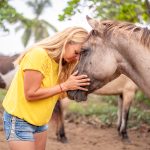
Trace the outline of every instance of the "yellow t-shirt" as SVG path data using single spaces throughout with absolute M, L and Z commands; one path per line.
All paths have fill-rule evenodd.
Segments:
M 44 77 L 42 81 L 41 87 L 45 88 L 48 87 L 52 87 L 57 84 L 58 74 L 58 64 L 51 58 L 50 58 L 45 50 L 39 47 L 35 48 L 34 48 L 25 55 L 22 60 L 20 64 L 8 91 L 3 101 L 3 106 L 6 111 L 11 114 L 15 116 L 25 120 L 30 123 L 34 125 L 39 126 L 43 125 L 49 122 L 50 119 L 55 105 L 58 99 L 59 94 L 48 98 L 47 98 L 40 100 L 31 101 L 27 101 L 24 94 L 24 84 L 23 80 L 24 70 L 27 69 L 35 70 L 40 71 L 43 75 Z

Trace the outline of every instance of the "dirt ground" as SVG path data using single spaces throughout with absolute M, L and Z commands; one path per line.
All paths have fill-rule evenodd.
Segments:
M 77 124 L 66 120 L 65 122 L 66 132 L 68 139 L 68 143 L 64 144 L 61 143 L 56 140 L 55 131 L 54 133 L 54 129 L 50 124 L 48 138 L 46 149 L 47 150 L 150 150 L 150 128 L 146 126 L 141 127 L 141 129 L 132 129 L 128 130 L 129 132 L 129 136 L 131 140 L 131 144 L 122 142 L 117 133 L 116 128 L 100 127 L 95 127 L 92 125 L 80 123 Z M 5 140 L 4 139 L 4 134 L 2 129 L 2 125 L 1 124 L 0 131 L 0 150 L 8 150 L 8 146 Z

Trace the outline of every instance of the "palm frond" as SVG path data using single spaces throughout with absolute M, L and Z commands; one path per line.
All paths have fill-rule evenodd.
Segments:
M 25 32 L 23 33 L 22 40 L 24 46 L 26 46 L 28 43 L 31 37 L 31 32 L 32 34 L 31 29 L 26 28 Z
M 28 0 L 27 5 L 33 8 L 35 7 L 35 3 L 30 1 L 29 2 Z
M 50 23 L 44 20 L 41 20 L 45 25 L 49 27 L 55 32 L 57 32 L 58 31 L 56 27 Z

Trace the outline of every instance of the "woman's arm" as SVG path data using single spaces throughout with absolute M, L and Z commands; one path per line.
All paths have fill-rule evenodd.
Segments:
M 46 98 L 50 97 L 65 91 L 79 89 L 87 91 L 87 89 L 80 86 L 84 86 L 89 85 L 89 80 L 86 75 L 84 75 L 76 76 L 76 73 L 75 73 L 68 78 L 68 80 L 60 85 L 55 85 L 54 87 L 48 88 L 43 88 L 42 89 L 41 84 L 43 77 L 42 73 L 38 72 L 40 71 L 30 70 L 25 70 L 24 73 L 24 90 L 25 96 L 28 101 L 32 101 Z
M 61 87 L 60 89 L 60 85 L 57 85 L 53 87 L 49 88 L 41 88 L 41 84 L 43 77 L 42 73 L 41 73 L 38 71 L 29 70 L 25 70 L 24 73 L 24 91 L 26 99 L 29 101 L 37 100 L 46 98 L 53 96 L 62 92 Z

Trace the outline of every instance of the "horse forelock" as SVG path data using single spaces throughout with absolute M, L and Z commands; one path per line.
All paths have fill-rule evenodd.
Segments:
M 89 35 L 88 42 L 90 43 L 91 47 L 91 49 L 95 49 L 92 47 L 94 47 L 98 44 L 100 44 L 99 39 L 98 41 L 96 37 L 101 37 L 101 35 L 98 31 L 93 29 L 93 31 L 92 29 Z
M 149 48 L 150 46 L 150 30 L 147 28 L 140 27 L 132 23 L 126 22 L 117 21 L 111 20 L 103 20 L 105 21 L 100 21 L 100 27 L 101 25 L 105 26 L 103 30 L 102 36 L 105 40 L 106 39 L 112 36 L 117 35 L 117 37 L 120 33 L 123 34 L 129 38 L 131 38 L 133 36 L 138 42 L 144 46 Z

